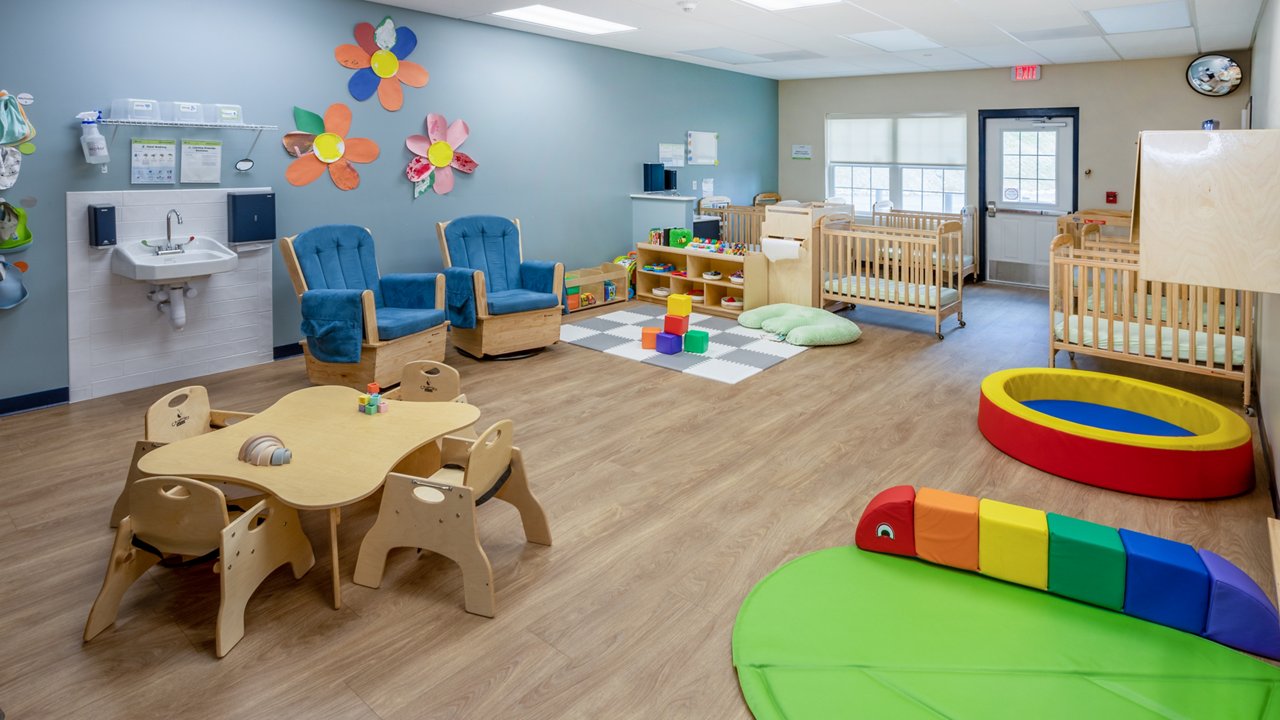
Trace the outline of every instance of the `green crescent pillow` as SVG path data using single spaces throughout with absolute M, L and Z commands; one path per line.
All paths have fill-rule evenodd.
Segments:
M 855 323 L 826 310 L 786 303 L 780 303 L 760 307 L 740 313 L 738 323 L 745 327 L 764 330 L 791 344 L 805 346 L 835 345 L 851 343 L 861 337 L 861 330 Z

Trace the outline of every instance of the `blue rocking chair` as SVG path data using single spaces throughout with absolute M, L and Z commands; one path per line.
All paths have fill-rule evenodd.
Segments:
M 560 263 L 523 260 L 519 221 L 496 216 L 475 215 L 436 224 L 448 284 L 447 305 L 454 347 L 473 357 L 513 355 L 541 349 L 559 341 L 564 268 Z
M 325 225 L 282 239 L 281 252 L 301 305 L 303 344 L 308 376 L 313 384 L 339 384 L 363 390 L 371 381 L 387 388 L 399 383 L 403 365 L 414 360 L 444 360 L 447 322 L 444 309 L 445 279 L 440 273 L 378 275 L 372 234 L 365 228 L 349 225 Z

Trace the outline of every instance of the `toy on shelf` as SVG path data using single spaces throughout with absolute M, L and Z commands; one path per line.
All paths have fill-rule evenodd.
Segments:
M 571 313 L 591 306 L 607 304 L 624 300 L 618 291 L 619 285 L 629 284 L 630 267 L 612 261 L 594 267 L 566 271 L 564 279 L 566 304 L 566 311 Z
M 704 252 L 737 256 L 745 256 L 749 250 L 746 244 L 706 239 L 696 239 L 687 245 L 687 249 L 696 250 Z
M 589 292 L 580 292 L 580 307 L 584 308 L 592 306 L 596 304 L 596 300 L 594 294 Z
M 659 286 L 652 289 L 652 294 L 657 297 L 662 298 L 667 298 L 672 294 L 669 288 Z
M 674 277 L 688 277 L 687 272 L 683 270 L 673 270 L 670 274 Z
M 1022 462 L 1061 477 L 1117 491 L 1170 499 L 1211 499 L 1249 492 L 1255 486 L 1251 430 L 1244 419 L 1229 409 L 1189 393 L 1166 386 L 1109 374 L 1069 369 L 1025 368 L 1004 370 L 990 375 L 981 384 L 978 426 L 983 435 L 1000 450 Z
M 863 550 L 913 557 L 982 574 L 1087 603 L 1187 632 L 1254 654 L 1280 660 L 1280 613 L 1255 582 L 1243 571 L 1217 554 L 1170 540 L 1015 505 L 933 489 L 899 485 L 883 491 L 869 502 L 856 528 L 856 545 Z
M 726 296 L 721 299 L 721 305 L 726 308 L 733 309 L 743 309 L 744 303 L 741 299 L 734 296 Z
M 730 275 L 729 279 L 731 283 L 738 285 L 742 285 L 744 282 L 744 276 L 742 271 L 736 271 Z
M 720 280 L 723 276 L 721 272 L 715 270 L 711 270 L 702 273 L 703 279 L 708 280 Z
M 699 288 L 695 288 L 688 291 L 688 295 L 690 298 L 692 303 L 697 304 L 701 304 L 705 302 L 705 291 Z
M 671 273 L 675 270 L 674 264 L 668 263 L 654 263 L 652 264 L 647 264 L 642 267 L 643 270 L 649 272 L 664 273 L 662 274 Z
M 635 294 L 635 272 L 638 254 L 634 249 L 626 255 L 619 256 L 614 259 L 614 263 L 625 268 L 625 273 L 624 278 L 627 288 L 626 299 L 634 298 Z

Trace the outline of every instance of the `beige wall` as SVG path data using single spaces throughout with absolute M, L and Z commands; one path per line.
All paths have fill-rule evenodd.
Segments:
M 1131 209 L 1137 133 L 1145 129 L 1197 129 L 1208 117 L 1220 120 L 1224 129 L 1240 128 L 1240 111 L 1249 96 L 1249 52 L 1231 53 L 1246 70 L 1245 85 L 1227 98 L 1208 98 L 1193 92 L 1183 80 L 1189 58 L 1044 66 L 1041 81 L 1012 83 L 1009 69 L 790 81 L 779 82 L 779 192 L 787 199 L 811 200 L 825 198 L 825 114 L 896 114 L 916 112 L 965 112 L 969 118 L 968 203 L 977 204 L 977 110 L 1077 106 L 1080 110 L 1080 194 L 1077 207 L 1104 207 L 1105 190 L 1119 192 L 1118 209 Z M 815 158 L 809 161 L 791 159 L 792 144 L 812 144 Z
M 1258 324 L 1258 378 L 1259 409 L 1270 435 L 1272 457 L 1280 461 L 1280 295 L 1263 294 Z M 1280 2 L 1273 0 L 1267 6 L 1260 21 L 1255 42 L 1254 55 L 1257 76 L 1253 85 L 1254 99 L 1254 126 L 1262 128 L 1280 128 L 1280 58 L 1276 52 L 1276 44 L 1280 39 Z

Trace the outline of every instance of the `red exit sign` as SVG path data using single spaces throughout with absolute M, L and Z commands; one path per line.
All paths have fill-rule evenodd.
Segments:
M 1012 81 L 1031 81 L 1040 79 L 1040 65 L 1020 65 L 1012 67 Z

